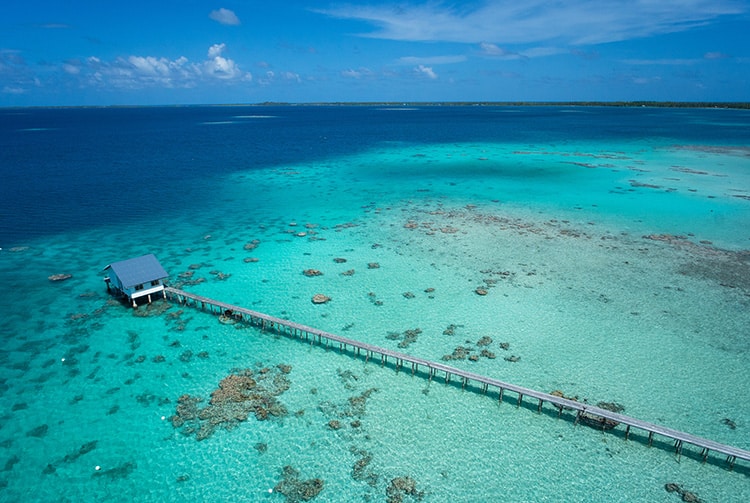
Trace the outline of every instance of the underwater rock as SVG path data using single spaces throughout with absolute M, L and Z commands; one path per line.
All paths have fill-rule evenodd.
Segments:
M 352 470 L 352 478 L 355 480 L 367 482 L 371 487 L 376 487 L 378 480 L 378 475 L 368 468 L 368 467 L 372 461 L 373 456 L 370 452 L 363 450 L 358 450 L 352 446 L 351 451 L 361 457 L 354 463 Z
M 470 348 L 460 346 L 456 347 L 451 355 L 444 355 L 441 359 L 445 361 L 456 360 L 462 360 L 467 358 L 471 351 L 471 348 Z
M 92 451 L 96 448 L 98 441 L 92 441 L 84 444 L 77 450 L 64 456 L 65 457 L 61 460 L 66 463 L 70 463 L 76 461 L 80 457 Z
M 343 258 L 335 258 L 332 260 L 336 263 L 346 263 L 347 261 L 347 259 Z
M 342 425 L 340 421 L 336 420 L 329 420 L 328 425 L 329 429 L 334 430 L 338 430 L 342 428 Z
M 208 405 L 203 408 L 198 407 L 204 399 L 185 394 L 179 397 L 175 413 L 170 419 L 174 428 L 182 428 L 183 434 L 195 436 L 198 441 L 207 438 L 218 428 L 230 429 L 247 420 L 251 413 L 259 420 L 266 420 L 272 417 L 284 417 L 288 409 L 275 398 L 289 388 L 290 384 L 286 376 L 291 370 L 291 366 L 282 364 L 275 367 L 265 367 L 255 374 L 251 369 L 238 370 L 221 380 L 217 389 L 213 391 Z
M 312 302 L 315 304 L 323 304 L 328 302 L 332 299 L 331 298 L 323 294 L 315 294 L 312 298 Z
M 417 500 L 421 500 L 425 492 L 416 490 L 416 482 L 413 478 L 406 476 L 393 478 L 390 484 L 386 490 L 387 500 L 388 503 L 399 503 L 403 502 L 405 496 L 410 496 Z
M 314 277 L 323 275 L 323 274 L 320 270 L 314 269 L 307 269 L 303 271 L 303 275 L 307 276 L 308 277 Z
M 380 268 L 380 264 L 376 262 L 370 262 L 372 263 L 368 263 L 368 269 L 378 269 Z
M 481 347 L 484 346 L 489 346 L 493 341 L 492 337 L 487 336 L 483 336 L 482 338 L 477 341 L 476 345 Z
M 385 337 L 391 340 L 401 340 L 398 345 L 399 348 L 405 348 L 416 341 L 418 337 L 423 331 L 419 328 L 414 329 L 409 329 L 405 331 L 401 334 L 397 332 L 391 332 Z
M 274 487 L 274 491 L 283 494 L 286 498 L 287 503 L 297 503 L 301 501 L 308 501 L 316 497 L 324 489 L 324 480 L 317 478 L 306 480 L 300 480 L 299 475 L 299 471 L 288 465 L 282 469 L 283 479 Z
M 26 436 L 40 438 L 44 437 L 47 433 L 49 428 L 47 424 L 43 424 L 26 432 Z
M 520 356 L 512 355 L 510 356 L 504 357 L 504 360 L 514 363 L 520 361 L 521 357 Z
M 123 479 L 127 477 L 134 471 L 137 466 L 136 462 L 125 462 L 123 464 L 105 471 L 96 471 L 91 477 L 107 477 L 111 479 Z
M 732 420 L 728 418 L 725 418 L 721 420 L 722 424 L 726 425 L 731 429 L 733 430 L 736 429 L 736 423 Z
M 64 281 L 73 277 L 72 276 L 71 274 L 62 273 L 60 274 L 55 274 L 48 276 L 48 280 L 53 282 L 57 282 Z
M 664 486 L 667 493 L 677 493 L 681 498 L 683 502 L 694 503 L 702 503 L 702 501 L 695 493 L 685 490 L 681 485 L 674 483 L 668 483 Z
M 484 288 L 480 287 L 479 287 L 475 289 L 475 293 L 480 296 L 485 296 L 488 294 L 488 290 Z
M 508 342 L 501 342 L 500 344 L 499 342 L 499 347 L 504 350 L 508 350 L 510 345 Z
M 403 292 L 403 297 L 407 299 L 411 299 L 415 298 L 415 294 L 411 292 L 405 292 L 404 294 Z
M 343 276 L 350 276 L 354 275 L 355 271 L 354 269 L 350 269 L 350 270 L 345 271 L 340 274 Z
M 618 403 L 614 402 L 597 402 L 597 407 L 613 412 L 618 413 L 622 412 L 626 409 L 624 406 Z
M 2 471 L 11 471 L 16 464 L 20 462 L 20 457 L 14 454 L 12 457 L 7 460 Z

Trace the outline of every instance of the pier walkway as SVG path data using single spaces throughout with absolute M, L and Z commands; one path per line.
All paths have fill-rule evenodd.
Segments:
M 527 388 L 436 362 L 347 338 L 244 308 L 204 297 L 167 286 L 165 290 L 167 299 L 183 305 L 192 305 L 235 320 L 249 323 L 260 328 L 325 346 L 338 345 L 340 352 L 346 351 L 369 360 L 378 357 L 382 365 L 389 364 L 400 370 L 406 365 L 410 365 L 412 374 L 423 372 L 431 380 L 439 376 L 447 383 L 453 378 L 460 379 L 462 388 L 473 383 L 485 394 L 492 387 L 498 394 L 498 399 L 502 404 L 505 392 L 515 393 L 517 406 L 523 404 L 524 398 L 537 400 L 537 409 L 540 413 L 544 404 L 550 404 L 557 409 L 558 416 L 567 410 L 575 415 L 575 423 L 583 421 L 590 425 L 601 425 L 602 429 L 611 429 L 621 425 L 625 426 L 624 439 L 628 439 L 633 429 L 646 433 L 648 445 L 652 445 L 655 435 L 674 441 L 674 448 L 678 458 L 683 452 L 683 445 L 691 445 L 700 449 L 700 453 L 694 452 L 692 457 L 699 457 L 704 463 L 710 454 L 725 456 L 729 469 L 733 469 L 738 459 L 750 463 L 750 451 L 734 447 L 587 404 Z

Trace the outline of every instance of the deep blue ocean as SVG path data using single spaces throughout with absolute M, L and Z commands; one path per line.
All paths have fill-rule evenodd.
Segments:
M 161 301 L 134 310 L 107 294 L 103 268 L 113 262 L 154 252 L 177 287 L 348 337 L 546 392 L 616 405 L 629 415 L 746 450 L 750 447 L 750 112 L 744 110 L 543 106 L 189 106 L 177 107 L 0 109 L 0 404 L 0 501 L 405 501 L 677 501 L 686 493 L 707 501 L 750 501 L 750 465 L 741 459 L 731 471 L 720 455 L 702 464 L 700 451 L 687 446 L 679 457 L 666 439 L 649 448 L 644 435 L 602 432 L 527 405 L 442 383 L 238 324 L 223 323 L 210 313 Z M 267 411 L 243 415 L 235 409 L 204 409 L 226 380 L 248 375 L 265 391 Z M 326 294 L 331 302 L 314 305 L 314 294 Z
M 415 146 L 472 142 L 537 145 L 555 145 L 570 142 L 636 142 L 701 145 L 748 145 L 748 112 L 735 110 L 531 107 L 421 107 L 418 113 L 369 107 L 288 106 L 284 107 L 186 107 L 7 109 L 0 111 L 0 165 L 4 182 L 0 188 L 0 226 L 3 246 L 19 245 L 28 238 L 88 228 L 106 223 L 136 223 L 147 215 L 184 209 L 185 191 L 230 173 L 271 168 L 357 154 L 388 144 Z M 211 191 L 190 194 L 191 207 L 210 204 Z M 241 119 L 253 115 L 271 115 L 273 120 Z M 231 120 L 233 127 L 217 127 Z

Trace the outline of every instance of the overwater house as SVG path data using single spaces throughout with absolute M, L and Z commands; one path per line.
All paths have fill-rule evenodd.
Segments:
M 142 256 L 112 263 L 104 268 L 104 271 L 111 271 L 111 275 L 104 278 L 109 291 L 126 298 L 133 307 L 137 307 L 137 300 L 144 298 L 151 304 L 154 295 L 159 295 L 166 299 L 165 286 L 165 281 L 168 275 L 153 253 Z

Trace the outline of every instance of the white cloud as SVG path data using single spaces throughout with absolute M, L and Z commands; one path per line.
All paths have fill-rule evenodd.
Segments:
M 399 58 L 398 63 L 409 65 L 424 64 L 428 64 L 432 65 L 439 64 L 450 64 L 463 62 L 467 60 L 467 57 L 463 55 L 456 55 L 454 56 L 443 56 L 421 57 L 408 56 Z
M 677 66 L 692 65 L 701 61 L 697 59 L 693 59 L 668 58 L 664 59 L 629 59 L 621 61 L 626 64 L 635 65 L 656 65 Z
M 125 89 L 141 89 L 151 87 L 178 88 L 192 88 L 202 82 L 221 81 L 252 81 L 252 74 L 243 71 L 233 60 L 222 56 L 226 49 L 226 44 L 214 44 L 207 50 L 207 60 L 193 62 L 183 55 L 173 60 L 165 57 L 132 55 L 118 58 L 112 61 L 105 61 L 93 56 L 83 61 L 70 61 L 62 64 L 62 70 L 71 76 L 82 79 L 85 83 L 99 87 L 111 87 Z
M 292 72 L 287 71 L 282 73 L 282 77 L 286 80 L 290 81 L 301 82 L 301 78 L 300 78 L 299 74 Z
M 361 67 L 357 69 L 348 69 L 341 72 L 341 76 L 349 78 L 358 79 L 370 77 L 375 74 L 368 68 L 364 67 Z
M 483 55 L 495 58 L 508 59 L 522 59 L 524 56 L 516 52 L 509 51 L 494 44 L 486 42 L 480 42 L 480 50 Z
M 225 58 L 221 55 L 227 47 L 223 44 L 215 44 L 210 47 L 208 51 L 208 60 L 204 62 L 203 66 L 208 75 L 222 79 L 232 79 L 242 77 L 243 73 L 237 65 L 232 59 Z M 247 73 L 244 77 L 247 81 L 251 79 L 251 75 Z
M 215 44 L 211 46 L 208 50 L 208 57 L 210 58 L 214 58 L 220 56 L 223 51 L 224 51 L 226 47 L 227 46 L 223 43 L 219 44 Z
M 220 8 L 220 9 L 211 11 L 209 15 L 210 19 L 225 25 L 231 25 L 235 26 L 241 24 L 239 19 L 233 11 L 225 8 Z
M 77 64 L 69 62 L 63 64 L 62 67 L 65 72 L 72 75 L 76 75 L 80 73 L 81 69 L 80 64 Z
M 660 34 L 683 31 L 709 23 L 720 16 L 745 13 L 748 9 L 747 3 L 736 0 L 643 0 L 635 2 L 624 2 L 620 0 L 571 0 L 564 2 L 550 2 L 546 0 L 484 0 L 454 4 L 437 1 L 421 4 L 410 3 L 361 6 L 350 5 L 317 12 L 333 17 L 362 20 L 376 26 L 376 30 L 362 35 L 366 37 L 410 41 L 436 41 L 470 43 L 489 41 L 506 44 L 534 44 L 551 41 L 575 45 L 595 44 L 647 37 Z
M 421 76 L 426 77 L 430 79 L 437 79 L 438 75 L 434 72 L 432 68 L 423 65 L 419 65 L 414 68 L 415 73 Z
M 8 94 L 17 95 L 24 94 L 28 91 L 26 89 L 18 87 L 6 86 L 5 85 L 2 90 L 3 94 Z

